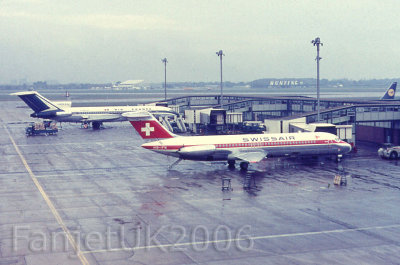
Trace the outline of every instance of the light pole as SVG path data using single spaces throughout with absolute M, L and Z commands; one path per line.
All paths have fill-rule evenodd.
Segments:
M 320 96 L 319 79 L 319 63 L 320 59 L 323 59 L 319 56 L 319 52 L 320 46 L 323 46 L 323 42 L 322 44 L 319 37 L 316 37 L 315 39 L 310 42 L 314 45 L 312 46 L 317 46 L 317 55 L 316 59 L 317 63 L 317 122 L 321 121 L 320 120 Z
M 164 62 L 164 69 L 165 67 L 164 71 L 165 75 L 164 82 L 164 87 L 165 97 L 165 101 L 167 100 L 167 96 L 166 83 L 166 67 L 168 60 L 167 62 L 167 58 L 165 58 L 161 60 L 162 62 L 163 64 Z
M 217 56 L 221 57 L 220 58 L 220 88 L 221 92 L 220 101 L 220 107 L 222 110 L 223 106 L 223 79 L 222 62 L 222 56 L 226 56 L 224 55 L 222 50 L 218 50 L 220 51 L 216 52 Z

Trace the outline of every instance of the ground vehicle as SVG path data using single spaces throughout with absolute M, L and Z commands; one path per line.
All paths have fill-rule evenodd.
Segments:
M 58 129 L 55 123 L 50 121 L 46 121 L 42 123 L 41 122 L 37 123 L 30 123 L 30 124 L 27 128 L 26 126 L 25 132 L 27 136 L 40 135 L 42 134 L 49 135 L 57 134 L 58 130 Z
M 380 149 L 379 147 L 378 153 L 381 158 L 390 159 L 398 159 L 400 156 L 400 146 L 393 146 L 393 145 L 389 143 L 385 143 Z

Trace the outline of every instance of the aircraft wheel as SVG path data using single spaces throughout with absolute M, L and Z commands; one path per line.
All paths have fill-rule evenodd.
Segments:
M 98 122 L 93 122 L 92 124 L 93 130 L 97 130 L 100 129 L 100 123 Z
M 235 169 L 235 160 L 228 160 L 228 169 L 233 170 Z
M 247 170 L 249 165 L 249 163 L 247 162 L 241 162 L 240 164 L 240 168 L 243 170 Z

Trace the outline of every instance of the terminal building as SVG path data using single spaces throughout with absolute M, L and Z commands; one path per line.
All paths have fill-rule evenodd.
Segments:
M 295 125 L 317 123 L 317 100 L 314 98 L 298 96 L 278 97 L 260 97 L 233 95 L 224 95 L 222 109 L 220 103 L 220 95 L 195 95 L 168 99 L 166 103 L 185 118 L 185 120 L 194 131 L 202 125 L 211 125 L 215 127 L 214 133 L 225 132 L 236 124 L 252 121 L 258 121 L 264 125 L 267 133 L 281 133 L 299 130 Z M 400 101 L 396 100 L 385 101 L 381 100 L 363 101 L 364 100 L 322 99 L 320 103 L 320 123 L 329 123 L 342 126 L 351 125 L 352 142 L 357 141 L 366 141 L 376 143 L 392 143 L 400 146 Z

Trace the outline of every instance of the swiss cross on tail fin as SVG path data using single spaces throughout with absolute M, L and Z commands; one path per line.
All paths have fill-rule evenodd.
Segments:
M 147 123 L 146 121 L 145 125 L 146 126 L 141 128 L 141 132 L 144 132 L 146 136 L 150 136 L 152 131 L 153 133 L 154 131 L 154 127 L 151 127 L 150 123 Z
M 122 114 L 122 116 L 126 117 L 135 129 L 143 139 L 161 139 L 172 138 L 176 136 L 165 128 L 156 118 L 149 113 L 145 112 L 131 112 Z

